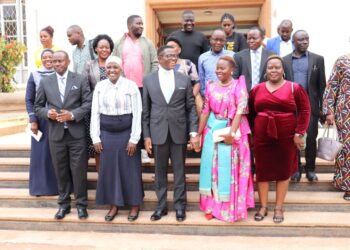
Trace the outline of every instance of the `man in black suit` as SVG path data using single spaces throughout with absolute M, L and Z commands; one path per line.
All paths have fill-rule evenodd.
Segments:
M 233 77 L 234 79 L 238 79 L 240 75 L 244 75 L 248 92 L 257 84 L 266 80 L 264 78 L 265 72 L 265 68 L 264 66 L 266 61 L 269 56 L 275 54 L 271 51 L 267 50 L 262 46 L 264 38 L 263 32 L 260 27 L 253 27 L 248 30 L 247 36 L 247 41 L 249 48 L 241 51 L 235 54 L 234 57 L 236 63 L 236 67 L 234 68 Z
M 155 164 L 155 189 L 158 200 L 157 208 L 151 217 L 152 221 L 158 220 L 167 213 L 167 171 L 170 157 L 174 174 L 174 207 L 176 211 L 176 217 L 177 221 L 185 221 L 186 197 L 185 174 L 184 169 L 185 165 L 186 147 L 189 133 L 191 137 L 190 142 L 195 150 L 199 152 L 199 137 L 196 132 L 198 128 L 198 120 L 190 78 L 174 70 L 177 60 L 177 56 L 172 46 L 163 46 L 158 49 L 157 53 L 160 66 L 158 70 L 151 73 L 144 78 L 143 87 L 143 103 L 142 124 L 143 128 L 145 149 L 150 153 L 154 152 Z
M 53 65 L 56 73 L 42 79 L 38 90 L 34 108 L 37 115 L 48 120 L 49 146 L 58 183 L 59 197 L 58 199 L 59 209 L 55 216 L 56 219 L 62 219 L 71 211 L 70 200 L 71 202 L 70 194 L 73 183 L 77 209 L 79 218 L 84 219 L 88 217 L 87 208 L 87 158 L 84 121 L 84 116 L 91 110 L 91 91 L 87 80 L 80 75 L 67 70 L 70 62 L 68 55 L 65 51 L 56 51 L 53 56 Z
M 316 140 L 318 132 L 318 122 L 321 114 L 323 93 L 326 85 L 324 58 L 321 56 L 308 51 L 309 41 L 309 36 L 307 32 L 303 30 L 299 30 L 294 33 L 293 38 L 295 49 L 292 53 L 284 57 L 286 79 L 299 83 L 304 87 L 308 94 L 312 112 L 309 125 L 307 132 L 305 154 L 306 163 L 305 168 L 306 176 L 309 181 L 317 181 L 318 179 L 315 173 L 315 163 L 317 147 Z M 291 178 L 290 180 L 300 182 L 302 171 L 301 161 L 299 156 L 299 169 Z

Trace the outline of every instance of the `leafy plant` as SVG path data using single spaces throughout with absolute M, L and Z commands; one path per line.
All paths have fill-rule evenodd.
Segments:
M 22 60 L 27 49 L 24 44 L 15 40 L 9 40 L 4 37 L 0 37 L 0 92 L 11 92 L 15 89 L 12 85 L 12 79 L 16 72 L 16 67 Z

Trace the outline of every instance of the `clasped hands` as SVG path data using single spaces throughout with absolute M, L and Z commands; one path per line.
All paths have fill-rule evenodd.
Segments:
M 73 120 L 72 119 L 72 113 L 70 111 L 62 109 L 59 114 L 55 109 L 50 109 L 48 112 L 48 116 L 51 120 L 55 120 L 55 121 L 63 123 L 64 122 Z

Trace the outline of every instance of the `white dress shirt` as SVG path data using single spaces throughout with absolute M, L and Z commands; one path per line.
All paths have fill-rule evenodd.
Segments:
M 169 103 L 172 95 L 174 91 L 175 87 L 174 71 L 171 69 L 172 70 L 167 70 L 162 67 L 159 64 L 159 69 L 158 73 L 160 85 L 161 89 L 167 103 Z
M 100 114 L 109 115 L 118 115 L 131 114 L 133 115 L 131 132 L 129 142 L 137 144 L 140 139 L 141 131 L 141 124 L 142 102 L 140 93 L 136 83 L 120 76 L 115 85 L 108 79 L 98 82 L 96 86 L 93 94 L 91 114 L 91 118 L 90 133 L 93 143 L 101 142 L 100 135 Z
M 283 57 L 293 52 L 292 40 L 290 38 L 290 40 L 286 42 L 281 39 L 280 44 L 280 56 Z

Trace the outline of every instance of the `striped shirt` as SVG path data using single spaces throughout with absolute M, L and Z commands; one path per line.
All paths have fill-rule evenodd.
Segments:
M 118 115 L 131 114 L 133 115 L 131 132 L 129 142 L 137 144 L 140 139 L 141 131 L 141 124 L 142 102 L 140 93 L 136 83 L 120 76 L 116 84 L 114 84 L 108 79 L 98 82 L 95 88 L 93 95 L 91 114 L 91 119 L 90 134 L 94 144 L 100 142 L 100 114 L 109 115 Z

